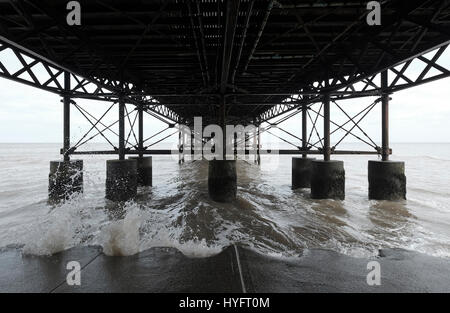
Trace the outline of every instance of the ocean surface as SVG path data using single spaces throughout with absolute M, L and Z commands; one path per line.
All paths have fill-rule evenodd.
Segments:
M 377 156 L 333 156 L 345 162 L 346 176 L 346 201 L 310 200 L 308 190 L 291 190 L 291 156 L 263 156 L 261 167 L 254 165 L 252 160 L 238 161 L 238 199 L 232 204 L 218 204 L 209 200 L 207 189 L 207 163 L 202 161 L 178 165 L 176 156 L 158 156 L 153 158 L 153 188 L 140 188 L 138 199 L 119 206 L 104 199 L 105 161 L 114 156 L 84 156 L 85 193 L 61 205 L 53 206 L 47 203 L 49 160 L 59 160 L 60 144 L 0 144 L 0 247 L 12 245 L 19 246 L 25 254 L 47 255 L 81 245 L 101 245 L 107 255 L 131 255 L 155 246 L 175 247 L 188 256 L 197 257 L 214 255 L 233 242 L 265 254 L 282 257 L 300 256 L 309 248 L 325 248 L 356 257 L 376 256 L 379 248 L 401 248 L 450 259 L 450 144 L 392 144 L 394 155 L 392 159 L 406 161 L 407 191 L 407 202 L 368 201 L 367 161 Z M 357 144 L 348 144 L 343 149 L 359 148 Z

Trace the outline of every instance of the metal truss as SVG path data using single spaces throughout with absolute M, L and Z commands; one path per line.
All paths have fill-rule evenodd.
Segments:
M 325 132 L 318 127 L 318 122 L 325 118 L 324 113 L 324 103 L 314 103 L 307 105 L 303 105 L 301 110 L 295 110 L 274 121 L 269 122 L 265 122 L 258 127 L 257 133 L 251 134 L 237 143 L 238 146 L 245 141 L 246 144 L 252 140 L 259 140 L 260 135 L 266 133 L 291 146 L 293 149 L 278 149 L 275 154 L 282 155 L 323 155 L 326 149 L 325 144 Z M 330 131 L 329 136 L 335 135 L 337 138 L 334 145 L 329 148 L 331 155 L 383 155 L 383 150 L 367 133 L 362 127 L 362 123 L 373 110 L 381 101 L 381 98 L 377 98 L 375 101 L 361 109 L 359 112 L 350 116 L 338 103 L 334 101 L 334 105 L 336 105 L 345 118 L 344 122 L 339 123 L 331 119 L 328 122 L 335 128 Z M 304 132 L 301 137 L 290 132 L 281 127 L 282 123 L 300 114 L 304 115 L 303 124 Z M 355 139 L 359 142 L 363 143 L 369 148 L 366 150 L 346 150 L 340 149 L 341 144 L 349 137 Z M 258 154 L 264 154 L 275 155 L 273 150 L 260 150 L 261 146 L 258 143 L 255 147 L 250 144 L 244 153 L 249 154 L 253 148 L 257 149 Z M 278 135 L 273 132 L 276 130 L 281 131 L 283 135 Z M 388 154 L 392 154 L 392 150 L 388 149 Z M 158 151 L 160 154 L 164 151 Z
M 383 93 L 379 83 L 382 70 L 371 75 L 364 74 L 365 72 L 355 74 L 351 76 L 342 77 L 328 81 L 324 80 L 315 82 L 307 89 L 300 90 L 298 94 L 292 95 L 287 100 L 280 104 L 270 108 L 258 116 L 258 121 L 265 122 L 292 111 L 297 110 L 304 104 L 310 104 L 322 101 L 324 95 L 329 95 L 333 101 L 374 96 L 379 96 Z M 438 80 L 450 77 L 450 69 L 439 63 L 444 52 L 449 50 L 449 43 L 436 48 L 387 68 L 388 74 L 392 78 L 389 83 L 388 89 L 388 93 L 392 93 L 421 85 Z M 407 72 L 414 65 L 422 69 L 418 72 L 413 71 Z M 395 52 L 389 51 L 385 53 L 390 53 L 395 56 Z
M 312 2 L 299 5 L 286 1 L 181 1 L 145 2 L 136 0 L 120 1 L 88 1 L 84 6 L 87 24 L 80 28 L 67 26 L 63 6 L 58 8 L 44 1 L 32 0 L 0 0 L 0 77 L 61 95 L 69 118 L 71 104 L 90 123 L 90 130 L 74 145 L 69 145 L 70 123 L 65 116 L 64 156 L 84 152 L 77 150 L 94 138 L 101 136 L 113 147 L 108 153 L 147 153 L 155 143 L 149 141 L 180 123 L 189 124 L 195 115 L 203 115 L 207 120 L 260 125 L 270 122 L 263 131 L 274 134 L 270 129 L 277 128 L 285 134 L 301 142 L 301 147 L 294 143 L 294 152 L 303 154 L 338 153 L 338 145 L 348 137 L 353 137 L 372 147 L 370 153 L 387 154 L 388 140 L 380 147 L 362 130 L 361 123 L 378 102 L 370 105 L 352 117 L 336 101 L 374 96 L 387 106 L 389 94 L 450 76 L 450 69 L 439 63 L 450 42 L 449 16 L 450 0 L 384 0 L 383 5 L 385 13 L 381 27 L 368 28 L 364 20 L 367 13 L 361 4 L 340 1 Z M 144 111 L 167 124 L 167 128 L 146 140 L 134 131 Z M 310 129 L 300 137 L 280 128 L 281 122 L 301 112 L 303 124 L 308 122 Z M 95 117 L 71 98 L 107 101 L 113 103 L 101 117 Z M 347 118 L 346 123 L 340 124 L 331 120 L 329 114 L 330 102 Z M 112 125 L 105 125 L 104 118 L 117 104 L 119 108 L 118 121 Z M 319 130 L 317 125 L 320 118 L 337 127 L 334 131 Z M 334 147 L 327 146 L 330 135 L 343 131 L 343 135 Z M 107 135 L 119 136 L 120 147 L 116 147 Z M 138 12 L 129 11 L 130 2 L 143 8 Z M 410 71 L 417 64 L 422 65 L 421 72 Z M 124 134 L 125 121 L 129 124 L 130 133 Z M 381 85 L 383 75 L 391 79 Z M 118 122 L 119 132 L 111 130 Z M 5 54 L 11 59 L 1 62 Z M 280 121 L 269 122 L 280 116 Z M 130 111 L 125 103 L 133 105 Z
M 296 110 L 264 126 L 260 127 L 258 133 L 248 135 L 244 140 L 247 142 L 262 134 L 267 133 L 292 146 L 292 150 L 282 149 L 277 152 L 282 155 L 320 155 L 324 153 L 325 134 L 318 126 L 318 122 L 324 118 L 324 103 L 308 104 L 306 113 L 308 118 L 308 135 L 302 138 L 282 128 L 282 123 L 298 115 L 303 110 Z M 339 123 L 331 119 L 330 123 L 335 128 L 331 130 L 330 135 L 342 133 L 331 148 L 331 154 L 381 154 L 382 150 L 362 127 L 362 123 L 382 99 L 377 99 L 356 113 L 350 116 L 338 102 L 333 103 L 347 119 L 343 122 Z M 68 155 L 111 154 L 118 154 L 120 149 L 115 143 L 121 135 L 113 129 L 119 124 L 119 120 L 109 123 L 104 122 L 105 117 L 119 104 L 116 102 L 109 106 L 100 117 L 96 117 L 72 99 L 71 103 L 84 118 L 89 122 L 90 128 L 68 148 Z M 153 146 L 181 132 L 171 124 L 147 138 L 143 138 L 141 144 L 138 133 L 138 124 L 139 110 L 135 107 L 131 109 L 125 105 L 124 110 L 124 120 L 128 127 L 128 131 L 124 137 L 125 149 L 124 153 L 128 155 L 139 154 L 143 155 L 152 154 L 158 155 L 179 153 L 177 150 L 154 150 Z M 111 146 L 111 150 L 97 151 L 88 151 L 80 149 L 92 140 L 101 137 Z M 363 151 L 339 150 L 340 145 L 347 138 L 353 138 L 371 148 Z M 274 133 L 274 129 L 280 131 L 286 136 L 280 136 Z
M 142 90 L 137 89 L 137 87 L 130 83 L 123 83 L 94 76 L 88 78 L 73 72 L 14 43 L 0 36 L 0 77 L 11 80 L 49 92 L 61 95 L 69 94 L 70 98 L 78 98 L 112 102 L 117 101 L 121 96 L 128 103 L 138 106 L 142 105 L 147 112 L 157 117 L 166 119 L 168 123 L 177 123 L 180 119 L 179 115 L 172 110 L 158 103 L 156 100 L 149 96 L 145 97 L 141 96 Z M 71 89 L 67 91 L 64 86 L 64 73 L 70 73 Z M 8 63 L 4 62 L 4 58 L 8 58 Z
M 319 120 L 324 119 L 323 103 L 306 105 L 306 113 L 308 126 L 305 127 L 308 131 L 306 137 L 302 138 L 282 128 L 280 124 L 302 113 L 302 110 L 296 110 L 275 121 L 266 123 L 267 125 L 260 128 L 261 134 L 266 133 L 292 146 L 294 150 L 280 150 L 279 154 L 319 155 L 324 153 L 324 144 L 325 136 L 322 131 L 317 125 Z M 355 154 L 378 155 L 382 154 L 382 149 L 367 133 L 361 126 L 362 123 L 373 110 L 382 100 L 378 98 L 357 113 L 351 116 L 344 110 L 344 108 L 335 101 L 333 101 L 343 115 L 346 119 L 342 124 L 330 119 L 330 124 L 335 128 L 330 131 L 330 135 L 338 135 L 339 131 L 341 134 L 330 149 L 330 154 Z M 340 145 L 349 137 L 355 139 L 359 142 L 364 143 L 370 149 L 362 151 L 357 151 L 339 150 Z M 278 130 L 284 134 L 284 136 L 276 135 L 272 130 Z M 254 136 L 249 137 L 251 140 Z
M 257 119 L 261 122 L 265 122 L 294 110 L 298 110 L 303 104 L 310 104 L 322 101 L 324 95 L 328 94 L 333 101 L 365 97 L 380 96 L 382 92 L 379 82 L 381 75 L 381 71 L 369 76 L 360 73 L 354 75 L 332 80 L 331 84 L 324 80 L 314 83 L 312 89 L 301 90 L 298 94 L 292 96 L 282 103 L 272 107 L 261 114 Z M 389 81 L 388 93 L 392 93 L 414 87 L 441 79 L 450 77 L 450 70 L 443 65 L 438 64 L 442 56 L 449 46 L 448 44 L 400 63 L 387 69 L 389 76 L 393 78 Z M 413 64 L 422 68 L 419 72 L 412 71 L 408 72 L 411 68 Z M 424 55 L 431 55 L 427 57 Z
M 87 131 L 70 145 L 66 153 L 63 148 L 60 153 L 69 155 L 78 154 L 119 154 L 120 147 L 115 143 L 120 142 L 120 117 L 112 122 L 106 123 L 105 120 L 109 113 L 119 108 L 119 102 L 115 102 L 108 106 L 106 110 L 102 113 L 100 117 L 97 117 L 75 101 L 71 99 L 70 103 L 90 125 Z M 125 104 L 123 119 L 128 128 L 128 132 L 124 134 L 124 154 L 135 154 L 144 153 L 150 148 L 176 134 L 178 131 L 173 132 L 174 125 L 172 123 L 162 130 L 147 138 L 140 140 L 139 133 L 139 127 L 144 126 L 139 123 L 139 111 L 138 107 L 127 107 Z M 109 144 L 112 149 L 102 153 L 93 151 L 84 151 L 81 149 L 93 140 L 99 138 L 103 138 L 105 142 Z M 153 117 L 153 113 L 147 111 L 146 113 Z M 155 138 L 164 135 L 164 137 L 156 140 Z M 166 132 L 173 130 L 168 136 Z M 119 126 L 119 131 L 114 130 Z

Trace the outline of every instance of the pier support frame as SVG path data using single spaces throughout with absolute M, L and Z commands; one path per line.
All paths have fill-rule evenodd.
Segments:
M 119 152 L 119 160 L 125 160 L 125 102 L 123 97 L 120 97 L 119 100 Z
M 71 99 L 69 94 L 70 92 L 70 84 L 71 86 L 70 77 L 70 73 L 66 72 L 64 74 L 64 86 L 65 92 L 63 96 L 63 155 L 64 161 L 70 161 L 70 111 Z
M 152 186 L 152 158 L 151 156 L 149 157 L 129 157 L 129 160 L 135 160 L 137 163 L 137 180 L 138 186 L 142 186 L 147 187 Z
M 257 135 L 256 140 L 257 138 L 256 149 L 257 147 L 256 155 L 256 159 L 255 161 L 257 165 L 261 165 L 261 155 L 260 151 L 261 147 L 261 130 L 260 125 L 258 125 L 257 130 Z
M 381 72 L 381 87 L 383 92 L 381 104 L 382 106 L 382 145 L 381 149 L 382 159 L 381 161 L 369 161 L 368 168 L 369 194 L 369 199 L 374 200 L 406 200 L 406 185 L 405 166 L 404 162 L 394 161 L 389 160 L 390 153 L 389 134 L 389 104 L 390 96 L 388 90 L 388 71 Z
M 74 194 L 83 192 L 83 160 L 70 160 L 68 161 L 50 161 L 49 188 L 48 187 L 49 201 L 55 203 L 69 199 Z
M 145 187 L 152 186 L 152 157 L 144 157 L 144 128 L 143 117 L 144 113 L 142 104 L 138 108 L 138 122 L 139 126 L 138 135 L 138 149 L 139 157 L 128 157 L 132 160 L 136 160 L 137 164 L 137 180 L 138 186 L 143 186 Z
M 324 144 L 323 151 L 324 161 L 313 161 L 312 164 L 311 191 L 311 198 L 316 199 L 326 199 L 345 200 L 345 173 L 343 161 L 331 161 L 330 129 L 330 95 L 325 95 L 323 100 L 324 112 Z
M 393 201 L 402 200 L 406 200 L 406 185 L 405 166 L 404 162 L 382 161 L 371 160 L 368 164 L 369 194 L 369 199 L 374 200 L 389 200 Z
M 292 189 L 306 188 L 310 188 L 311 186 L 312 164 L 315 159 L 310 158 L 296 157 L 292 157 Z
M 186 135 L 180 127 L 179 136 L 179 142 L 178 146 L 179 152 L 179 164 L 181 164 L 185 163 L 185 157 L 186 139 Z M 181 121 L 180 124 L 181 126 Z
M 311 195 L 311 199 L 324 199 L 345 200 L 345 173 L 343 161 L 337 161 L 333 160 L 327 161 L 322 161 L 318 160 L 312 162 Z
M 190 157 L 191 161 L 194 161 L 195 159 L 195 136 L 194 131 L 196 130 L 192 130 L 190 137 Z
M 107 161 L 106 180 L 106 198 L 113 201 L 127 201 L 135 197 L 137 193 L 138 178 L 137 169 L 137 160 L 130 159 L 126 160 L 125 157 L 125 102 L 123 97 L 119 97 L 119 102 L 119 147 L 118 152 L 119 156 L 119 160 L 111 160 Z
M 70 91 L 71 87 L 70 80 L 70 72 L 64 72 L 64 83 L 63 104 L 63 146 L 62 151 L 63 157 L 63 161 L 50 161 L 50 169 L 48 190 L 49 202 L 59 202 L 69 199 L 74 194 L 83 192 L 83 160 L 70 160 L 70 110 L 71 100 Z
M 127 201 L 135 197 L 137 194 L 138 177 L 137 172 L 137 161 L 132 159 L 126 160 L 107 160 L 106 181 L 106 199 L 113 201 Z
M 302 157 L 292 157 L 292 189 L 307 188 L 311 188 L 312 163 L 315 159 L 307 157 L 307 154 L 302 154 Z M 308 149 L 307 118 L 307 111 L 308 109 L 306 104 L 302 104 L 302 150 L 305 151 Z
M 223 99 L 220 115 L 220 122 L 223 132 L 223 160 L 215 160 L 209 161 L 208 176 L 208 189 L 210 197 L 213 201 L 224 203 L 232 202 L 236 199 L 237 193 L 237 183 L 236 160 L 226 160 L 226 146 L 227 142 L 226 127 L 226 104 L 224 96 Z
M 237 185 L 236 160 L 213 160 L 209 162 L 208 182 L 208 186 L 209 194 L 212 200 L 218 202 L 224 203 L 231 202 L 236 199 L 237 191 Z

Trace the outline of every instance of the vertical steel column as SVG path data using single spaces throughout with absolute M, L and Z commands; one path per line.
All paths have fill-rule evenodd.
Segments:
M 185 161 L 185 153 L 186 139 L 187 137 L 184 131 L 184 127 L 182 133 L 181 131 L 182 143 L 182 151 L 183 149 L 182 156 L 182 163 L 186 162 Z
M 255 126 L 255 131 L 253 135 L 252 151 L 254 148 L 254 154 L 253 154 L 255 158 L 254 161 L 255 165 L 257 162 L 257 132 L 256 119 L 254 119 L 253 122 L 253 126 Z
M 139 117 L 138 115 L 139 121 L 139 132 L 138 137 L 139 143 L 138 147 L 139 151 L 139 157 L 141 158 L 145 155 L 143 154 L 144 150 L 144 122 L 143 124 L 144 110 L 143 105 L 139 105 L 138 110 Z
M 223 160 L 226 160 L 226 153 L 227 143 L 226 124 L 226 101 L 225 96 L 222 95 L 221 117 L 221 125 L 223 133 L 223 140 L 222 144 L 223 150 Z
M 237 153 L 238 144 L 237 146 L 238 134 L 236 133 L 234 133 L 233 140 L 234 138 L 233 149 L 233 154 L 235 159 L 237 159 L 237 154 L 238 152 Z M 244 134 L 244 154 L 245 152 L 245 132 Z
M 388 81 L 388 72 L 384 70 L 381 74 L 381 78 L 382 100 L 382 161 L 389 161 L 390 148 L 389 145 L 389 104 Z
M 183 121 L 180 119 L 178 120 L 179 128 L 179 132 L 178 136 L 179 140 L 178 144 L 179 160 L 179 164 L 181 164 L 185 162 L 185 151 L 186 135 L 184 129 L 186 129 L 182 126 L 185 121 Z
M 119 160 L 125 160 L 125 104 L 124 100 L 122 96 L 120 96 L 119 99 Z
M 194 153 L 195 144 L 194 146 L 195 135 L 195 131 L 193 128 L 191 131 L 191 160 L 194 160 L 194 156 L 195 152 Z
M 257 132 L 257 164 L 260 165 L 261 165 L 261 159 L 260 152 L 261 144 L 261 140 L 260 125 L 258 125 Z
M 330 96 L 331 95 L 327 94 L 324 97 L 324 147 L 324 161 L 330 161 L 331 157 L 330 138 Z
M 307 105 L 305 102 L 302 106 L 302 148 L 305 152 L 308 147 L 307 144 L 308 139 L 307 128 Z M 307 158 L 307 154 L 305 153 L 301 155 L 303 158 Z
M 178 145 L 178 149 L 179 159 L 178 163 L 181 164 L 182 162 L 182 155 L 183 151 L 182 140 L 181 121 L 179 121 L 180 129 L 179 128 L 178 140 L 179 138 Z
M 250 152 L 249 153 L 250 143 L 250 135 L 247 133 L 245 133 L 244 136 L 245 139 L 244 140 L 245 144 L 244 142 L 244 156 L 247 156 Z
M 64 74 L 64 84 L 63 107 L 63 151 L 64 161 L 70 161 L 70 105 L 70 100 L 71 102 L 70 93 L 71 88 L 70 83 L 70 73 L 66 71 Z

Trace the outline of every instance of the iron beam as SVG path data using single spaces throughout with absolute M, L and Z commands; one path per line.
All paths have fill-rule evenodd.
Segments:
M 222 57 L 222 67 L 221 76 L 220 93 L 225 94 L 229 79 L 230 75 L 230 69 L 231 63 L 234 44 L 235 33 L 237 25 L 238 12 L 239 6 L 239 0 L 230 0 L 225 2 L 227 6 L 226 13 L 225 28 Z
M 308 146 L 308 142 L 307 123 L 307 109 L 308 111 L 307 105 L 305 102 L 302 106 L 302 148 L 303 150 L 307 150 Z M 303 158 L 307 158 L 307 153 L 303 154 Z
M 381 85 L 383 90 L 382 99 L 382 156 L 382 161 L 388 161 L 389 159 L 389 104 L 388 81 L 388 72 L 384 71 L 381 75 Z
M 125 102 L 122 96 L 119 99 L 119 150 L 119 160 L 124 160 L 125 158 L 125 107 Z
M 324 151 L 320 150 L 312 150 L 290 149 L 283 149 L 279 150 L 260 150 L 259 153 L 261 155 L 300 155 L 304 154 L 313 155 L 322 155 Z M 332 155 L 379 155 L 379 152 L 375 151 L 367 151 L 345 150 L 336 150 L 331 152 Z M 76 151 L 72 152 L 72 155 L 117 155 L 118 152 L 114 150 L 105 150 L 103 151 Z M 151 150 L 144 150 L 143 153 L 145 155 L 175 155 L 179 154 L 179 150 L 153 149 Z M 125 155 L 139 155 L 140 151 L 136 150 L 128 150 Z M 245 153 L 251 153 L 248 149 Z M 194 150 L 190 152 L 193 154 L 195 152 Z M 239 152 L 244 150 L 238 150 Z
M 70 73 L 66 71 L 64 74 L 64 83 L 63 106 L 63 147 L 64 161 L 70 161 L 70 104 L 71 100 L 70 95 Z
M 140 150 L 139 156 L 142 157 L 143 157 L 144 145 L 144 117 L 144 113 L 143 106 L 141 105 L 139 106 L 138 107 L 138 120 L 139 126 L 138 141 L 139 152 Z
M 330 96 L 325 94 L 323 102 L 324 106 L 324 147 L 323 149 L 324 161 L 330 161 L 331 150 L 330 141 Z

